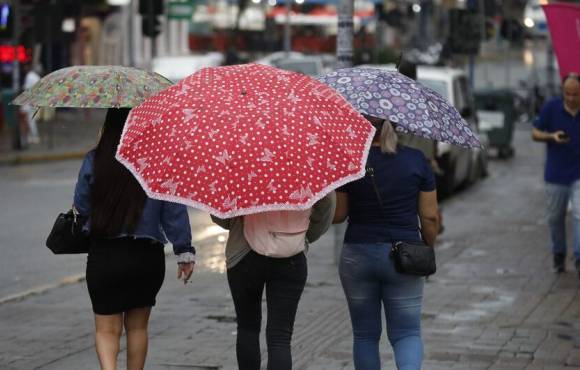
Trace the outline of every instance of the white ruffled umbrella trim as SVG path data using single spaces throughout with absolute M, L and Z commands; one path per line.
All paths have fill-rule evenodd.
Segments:
M 366 140 L 359 164 L 361 168 L 358 172 L 343 178 L 328 185 L 312 196 L 307 202 L 300 204 L 290 204 L 286 203 L 255 206 L 239 209 L 233 209 L 230 211 L 222 212 L 215 208 L 194 200 L 178 196 L 167 194 L 162 194 L 151 191 L 147 183 L 136 168 L 126 159 L 120 155 L 119 150 L 124 140 L 128 125 L 125 125 L 115 157 L 121 163 L 132 173 L 144 190 L 148 197 L 159 200 L 183 204 L 204 211 L 220 218 L 229 218 L 268 211 L 291 210 L 304 210 L 310 208 L 318 201 L 332 191 L 341 186 L 361 178 L 365 176 L 366 169 L 365 167 L 368 155 L 376 129 L 369 124 L 371 130 Z M 130 116 L 126 119 L 129 120 Z

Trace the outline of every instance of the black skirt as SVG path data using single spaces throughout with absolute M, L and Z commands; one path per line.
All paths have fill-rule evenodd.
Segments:
M 148 239 L 137 239 L 127 238 L 108 239 L 92 241 L 87 259 L 86 280 L 94 313 L 104 315 L 121 313 L 134 308 L 150 307 L 155 305 L 155 300 L 163 282 L 165 274 L 165 257 L 162 243 Z

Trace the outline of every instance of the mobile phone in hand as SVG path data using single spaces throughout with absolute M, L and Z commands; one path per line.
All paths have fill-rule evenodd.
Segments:
M 558 134 L 559 139 L 562 140 L 569 140 L 570 138 L 568 134 L 564 133 L 559 133 L 561 134 Z

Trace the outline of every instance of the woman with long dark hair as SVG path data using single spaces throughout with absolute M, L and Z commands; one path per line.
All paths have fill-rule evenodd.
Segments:
M 178 258 L 178 277 L 187 282 L 193 272 L 195 251 L 191 244 L 191 231 L 186 206 L 150 199 L 130 172 L 114 158 L 129 110 L 110 108 L 107 113 L 100 139 L 95 149 L 87 154 L 81 167 L 74 197 L 74 206 L 77 212 L 89 218 L 87 225 L 91 239 L 86 270 L 86 280 L 95 317 L 96 349 L 102 370 L 116 369 L 121 336 L 124 328 L 127 336 L 127 370 L 144 369 L 148 343 L 147 327 L 152 306 L 164 280 L 165 270 L 165 258 L 163 245 L 169 239 Z

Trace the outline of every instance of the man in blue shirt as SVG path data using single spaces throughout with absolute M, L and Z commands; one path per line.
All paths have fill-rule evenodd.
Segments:
M 566 215 L 568 203 L 572 203 L 573 227 L 573 245 L 576 269 L 580 278 L 580 76 L 576 74 L 570 74 L 563 79 L 563 98 L 556 98 L 549 101 L 545 104 L 534 124 L 532 135 L 534 140 L 548 143 L 544 178 L 546 183 L 547 207 L 547 215 L 550 231 L 555 272 L 560 273 L 565 271 L 566 250 Z

